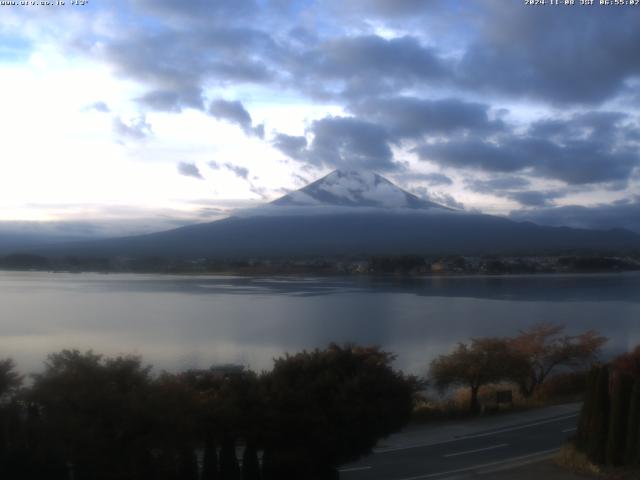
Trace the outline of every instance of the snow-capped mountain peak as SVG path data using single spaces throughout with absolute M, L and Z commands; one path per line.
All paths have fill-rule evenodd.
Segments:
M 290 193 L 272 202 L 271 205 L 280 206 L 310 207 L 317 206 L 350 207 L 363 207 L 391 209 L 430 209 L 434 208 L 443 209 L 448 209 L 438 204 L 424 200 L 398 187 L 385 178 L 375 173 L 366 171 L 349 171 L 335 170 L 326 176 L 296 191 Z

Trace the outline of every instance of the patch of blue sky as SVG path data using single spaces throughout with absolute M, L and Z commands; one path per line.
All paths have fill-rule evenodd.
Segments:
M 14 64 L 17 63 L 22 63 L 28 59 L 33 49 L 32 43 L 27 39 L 13 35 L 1 34 L 0 32 L 0 62 L 5 64 L 10 63 Z

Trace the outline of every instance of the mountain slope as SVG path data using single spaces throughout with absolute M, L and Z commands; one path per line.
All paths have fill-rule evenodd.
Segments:
M 574 250 L 614 250 L 640 248 L 640 236 L 624 230 L 610 231 L 598 231 L 539 226 L 529 223 L 518 223 L 502 218 L 484 215 L 450 214 L 423 214 L 366 213 L 358 214 L 303 216 L 262 216 L 246 218 L 233 217 L 206 224 L 195 225 L 148 235 L 70 245 L 66 248 L 48 249 L 45 253 L 71 254 L 83 256 L 148 256 L 155 255 L 186 258 L 208 257 L 295 256 L 402 254 L 438 254 L 541 253 Z
M 377 174 L 370 172 L 336 170 L 328 175 L 298 190 L 273 201 L 270 205 L 277 206 L 307 206 L 362 207 L 392 209 L 404 208 L 411 209 L 430 209 L 451 210 L 441 205 L 427 201 L 401 189 L 385 178 Z
M 527 254 L 575 251 L 612 251 L 640 249 L 640 236 L 625 230 L 598 231 L 556 227 L 547 227 L 513 221 L 500 217 L 456 211 L 411 195 L 380 176 L 358 172 L 334 172 L 329 175 L 268 205 L 243 212 L 239 215 L 209 223 L 188 226 L 168 231 L 132 237 L 78 243 L 38 250 L 37 253 L 53 255 L 100 256 L 157 256 L 188 258 L 219 257 L 368 255 L 385 254 Z

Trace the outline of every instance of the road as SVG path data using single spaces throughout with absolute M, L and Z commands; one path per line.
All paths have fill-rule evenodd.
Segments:
M 461 478 L 466 475 L 490 471 L 548 456 L 557 450 L 575 430 L 578 416 L 577 411 L 543 418 L 513 422 L 517 418 L 512 416 L 510 424 L 505 424 L 489 429 L 434 442 L 427 438 L 423 444 L 418 443 L 378 449 L 371 455 L 358 462 L 344 466 L 340 471 L 340 479 L 347 480 L 442 480 L 449 478 Z

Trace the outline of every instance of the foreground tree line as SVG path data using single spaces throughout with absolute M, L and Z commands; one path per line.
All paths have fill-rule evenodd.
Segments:
M 11 359 L 0 362 L 0 479 L 90 480 L 180 480 L 329 479 L 338 478 L 337 466 L 369 452 L 379 439 L 401 428 L 410 418 L 418 382 L 391 367 L 394 356 L 377 348 L 330 345 L 327 349 L 308 351 L 276 359 L 272 371 L 258 374 L 240 367 L 223 367 L 154 376 L 138 357 L 104 357 L 91 352 L 63 351 L 49 356 L 43 372 L 32 376 L 30 384 L 26 388 Z
M 564 372 L 579 370 L 587 370 L 597 361 L 599 352 L 607 339 L 593 330 L 577 335 L 565 335 L 563 326 L 546 323 L 541 323 L 521 332 L 515 337 L 500 337 L 474 338 L 468 343 L 459 343 L 451 353 L 439 356 L 430 365 L 430 377 L 435 387 L 443 391 L 453 386 L 469 388 L 469 408 L 472 413 L 477 413 L 480 409 L 479 394 L 480 388 L 489 384 L 504 382 L 515 384 L 523 398 L 529 398 L 536 394 L 548 378 L 559 371 Z
M 478 393 L 482 386 L 496 382 L 512 382 L 524 397 L 533 396 L 554 373 L 588 368 L 596 359 L 605 338 L 592 331 L 573 336 L 565 334 L 562 325 L 539 324 L 512 337 L 477 338 L 457 345 L 452 352 L 434 359 L 427 380 L 406 375 L 391 366 L 395 356 L 376 347 L 341 346 L 333 344 L 322 350 L 306 351 L 276 359 L 272 371 L 258 373 L 234 365 L 156 375 L 136 356 L 105 357 L 94 353 L 65 350 L 48 356 L 44 370 L 26 379 L 18 374 L 11 360 L 0 361 L 0 479 L 93 480 L 237 480 L 338 479 L 337 467 L 370 452 L 379 439 L 402 428 L 411 418 L 419 390 L 430 383 L 444 391 L 453 386 L 469 387 L 470 397 L 469 409 L 476 414 L 480 408 Z

